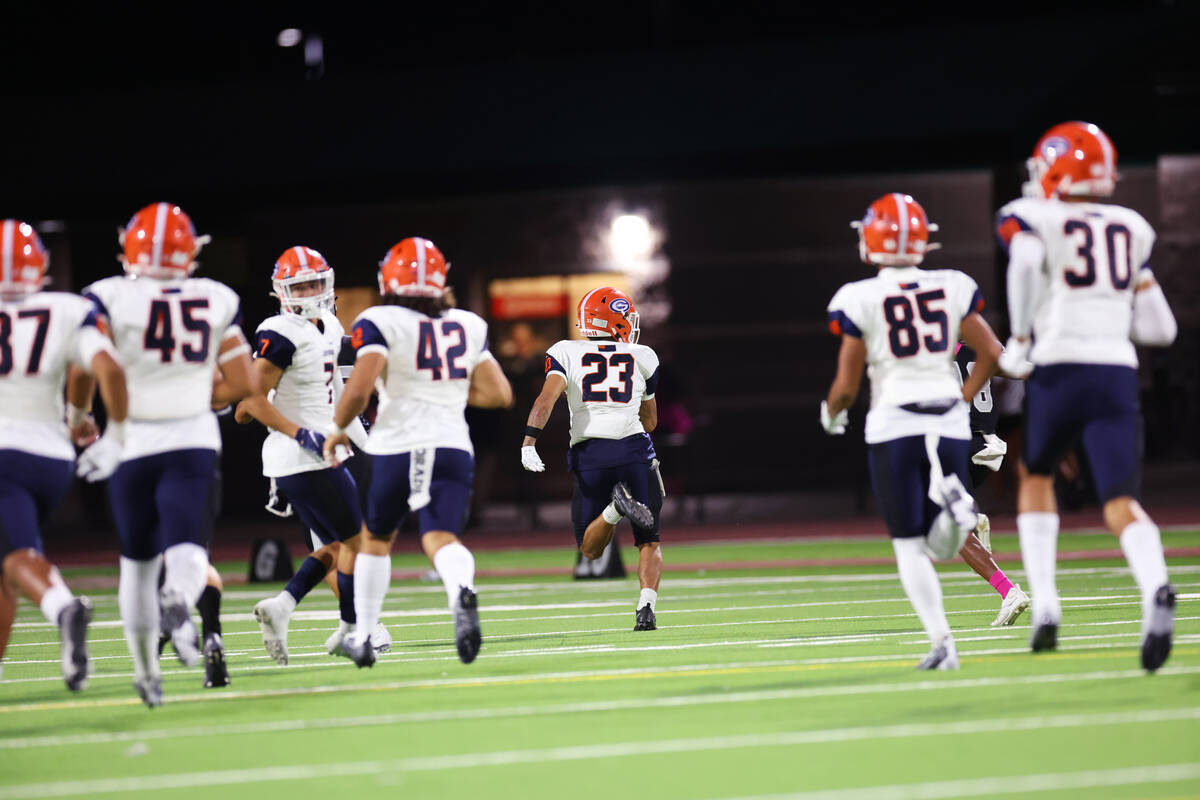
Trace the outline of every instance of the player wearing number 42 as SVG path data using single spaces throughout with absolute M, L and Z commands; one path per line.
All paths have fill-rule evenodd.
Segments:
M 871 384 L 871 402 L 865 428 L 871 482 L 892 539 L 901 582 L 933 646 L 918 669 L 957 669 L 960 663 L 944 610 L 941 587 L 930 558 L 947 559 L 956 555 L 979 522 L 975 503 L 969 491 L 968 461 L 971 443 L 968 403 L 993 373 L 1002 347 L 981 315 L 984 300 L 974 280 L 956 269 L 926 270 L 917 268 L 931 248 L 928 233 L 936 230 L 913 197 L 896 193 L 875 200 L 862 220 L 851 225 L 859 230 L 860 256 L 865 263 L 878 268 L 878 276 L 843 285 L 828 305 L 830 331 L 841 338 L 837 374 L 819 414 L 827 434 L 845 433 L 849 409 L 858 393 L 865 364 Z M 955 344 L 961 336 L 977 352 L 977 365 L 961 386 L 954 359 Z
M 1093 475 L 1106 526 L 1117 536 L 1142 595 L 1142 666 L 1150 672 L 1160 668 L 1170 653 L 1176 595 L 1169 584 L 1159 530 L 1139 503 L 1141 475 L 1136 344 L 1165 347 L 1173 342 L 1178 327 L 1165 297 L 1150 270 L 1149 259 L 1156 235 L 1137 211 L 1103 201 L 1113 193 L 1117 177 L 1115 145 L 1097 125 L 1077 121 L 1055 125 L 1039 139 L 1027 164 L 1030 175 L 1025 197 L 1005 205 L 998 214 L 998 236 L 1009 251 L 1007 286 L 1012 336 L 1000 363 L 1007 373 L 1015 370 L 1007 362 L 1029 356 L 1026 427 L 1017 522 L 1024 565 L 1033 595 L 1031 648 L 1036 652 L 1056 649 L 1061 612 L 1055 580 L 1056 545 L 1059 523 L 1053 486 L 1055 466 L 1072 440 L 1081 440 Z
M 119 234 L 125 275 L 100 280 L 84 290 L 109 328 L 126 371 L 129 390 L 129 419 L 123 431 L 110 423 L 100 439 L 80 456 L 78 473 L 90 482 L 109 478 L 109 497 L 121 545 L 118 600 L 126 639 L 133 657 L 135 687 L 148 707 L 162 704 L 158 649 L 160 622 L 158 581 L 160 566 L 165 563 L 165 580 L 161 593 L 163 633 L 168 632 L 180 661 L 191 667 L 202 657 L 189 611 L 205 589 L 208 571 L 207 551 L 212 529 L 211 503 L 216 461 L 221 445 L 218 423 L 210 408 L 238 401 L 251 391 L 253 378 L 249 349 L 240 328 L 240 303 L 236 292 L 214 280 L 193 277 L 198 253 L 208 237 L 197 236 L 190 218 L 176 205 L 157 202 L 138 211 Z M 67 391 L 73 406 L 90 407 L 91 386 L 79 387 L 73 380 Z M 214 387 L 214 372 L 219 367 L 223 379 Z

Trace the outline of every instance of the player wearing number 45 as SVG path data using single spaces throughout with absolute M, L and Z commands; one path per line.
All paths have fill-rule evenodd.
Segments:
M 108 478 L 110 501 L 121 544 L 118 602 L 134 666 L 134 685 L 145 703 L 152 707 L 162 703 L 158 650 L 160 623 L 158 584 L 160 564 L 165 563 L 161 628 L 168 633 L 181 663 L 192 667 L 202 658 L 190 610 L 206 587 L 215 467 L 221 443 L 217 421 L 210 404 L 221 406 L 239 400 L 250 392 L 253 378 L 248 346 L 240 328 L 240 302 L 235 292 L 217 281 L 193 277 L 198 251 L 209 238 L 197 236 L 189 217 L 175 204 L 156 203 L 139 210 L 119 234 L 125 274 L 96 282 L 84 290 L 109 327 L 126 372 L 129 389 L 129 420 L 123 432 L 110 423 L 101 438 L 79 457 L 78 474 L 91 482 Z M 91 386 L 73 381 L 68 390 L 72 405 L 90 407 Z M 214 369 L 219 366 L 223 378 L 214 390 Z
M 1100 201 L 1114 193 L 1117 155 L 1110 138 L 1093 123 L 1066 122 L 1049 129 L 1037 143 L 1028 164 L 1027 197 L 1007 204 L 998 213 L 998 238 L 1010 250 L 1007 284 L 1012 336 L 1000 365 L 1029 353 L 1026 427 L 1017 521 L 1023 559 L 1033 596 L 1031 649 L 1055 650 L 1061 613 L 1055 578 L 1058 519 L 1053 484 L 1054 470 L 1065 449 L 1077 438 L 1082 442 L 1101 502 L 1106 526 L 1117 536 L 1143 597 L 1141 665 L 1150 672 L 1162 666 L 1170 653 L 1176 595 L 1169 584 L 1159 530 L 1139 503 L 1141 473 L 1136 344 L 1167 347 L 1178 331 L 1171 309 L 1148 266 L 1155 235 L 1149 224 L 1136 211 Z
M 47 515 L 59 504 L 72 482 L 75 451 L 63 427 L 63 389 L 69 365 L 75 364 L 97 376 L 113 428 L 120 429 L 125 423 L 127 400 L 125 377 L 105 328 L 89 301 L 74 294 L 44 291 L 48 256 L 35 230 L 23 221 L 0 219 L 0 660 L 9 639 L 19 591 L 39 606 L 46 619 L 60 631 L 63 675 L 69 690 L 83 689 L 89 676 L 85 634 L 93 611 L 86 598 L 74 598 L 56 568 L 44 557 L 40 528 Z
M 936 230 L 912 196 L 896 193 L 877 199 L 857 227 L 861 259 L 878 269 L 878 276 L 843 285 L 828 305 L 830 331 L 841 338 L 837 374 L 821 409 L 821 422 L 828 434 L 843 434 L 847 426 L 847 409 L 856 400 L 865 364 L 871 384 L 871 403 L 865 427 L 871 483 L 891 536 L 901 582 L 933 646 L 918 669 L 958 669 L 959 659 L 944 610 L 941 587 L 930 558 L 947 559 L 956 555 L 979 522 L 975 502 L 967 490 L 971 437 L 967 404 L 994 372 L 1001 345 L 982 316 L 983 298 L 974 280 L 956 269 L 926 270 L 917 268 L 929 250 L 928 234 Z M 961 387 L 954 359 L 956 342 L 961 338 L 978 353 L 976 366 Z
M 655 450 L 648 434 L 657 424 L 656 392 L 659 361 L 653 349 L 639 343 L 639 316 L 629 296 L 613 287 L 600 287 L 585 294 L 578 305 L 578 325 L 585 341 L 559 341 L 547 351 L 545 385 L 531 409 L 521 450 L 522 465 L 529 471 L 540 472 L 546 469 L 534 446 L 560 395 L 566 393 L 571 422 L 568 464 L 575 477 L 572 517 L 578 547 L 585 558 L 598 559 L 612 538 L 616 524 L 625 517 L 630 518 L 639 555 L 640 594 L 635 610 L 635 631 L 656 630 L 656 603 L 662 566 L 658 518 L 664 493 Z
M 422 547 L 442 579 L 455 621 L 455 641 L 460 660 L 471 663 L 482 645 L 472 555 L 458 539 L 467 515 L 473 478 L 473 449 L 464 413 L 466 406 L 507 407 L 512 404 L 512 389 L 487 345 L 487 323 L 474 313 L 450 307 L 446 281 L 449 264 L 429 239 L 408 237 L 391 248 L 381 263 L 378 278 L 383 304 L 365 310 L 352 324 L 351 344 L 358 353 L 323 447 L 326 458 L 338 464 L 338 448 L 349 444 L 346 428 L 364 411 L 374 387 L 379 389 L 379 409 L 364 450 L 372 456 L 366 518 L 354 567 L 354 590 L 357 631 L 343 639 L 342 653 L 363 668 L 376 662 L 370 635 L 379 620 L 391 575 L 390 550 L 400 524 L 410 511 L 417 514 Z

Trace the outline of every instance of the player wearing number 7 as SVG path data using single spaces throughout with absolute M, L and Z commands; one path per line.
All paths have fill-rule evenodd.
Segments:
M 1007 204 L 998 214 L 998 236 L 1010 253 L 1007 283 L 1012 336 L 1000 365 L 1012 373 L 1006 362 L 1028 354 L 1033 366 L 1028 378 L 1026 427 L 1017 519 L 1022 556 L 1033 596 L 1031 649 L 1036 652 L 1055 649 L 1061 612 L 1055 579 L 1058 518 L 1053 485 L 1054 470 L 1065 449 L 1077 438 L 1083 443 L 1107 526 L 1118 538 L 1143 599 L 1141 665 L 1150 672 L 1162 666 L 1170 653 L 1176 595 L 1169 584 L 1159 529 L 1138 502 L 1141 486 L 1141 451 L 1136 344 L 1165 347 L 1174 341 L 1178 325 L 1150 269 L 1149 258 L 1156 235 L 1138 212 L 1104 201 L 1116 188 L 1116 151 L 1109 137 L 1093 123 L 1069 122 L 1054 126 L 1040 138 L 1028 163 L 1030 180 L 1025 187 L 1027 197 Z
M 612 538 L 615 525 L 626 516 L 630 519 L 639 556 L 640 595 L 635 610 L 635 631 L 656 630 L 656 603 L 662 566 L 658 522 L 664 491 L 654 447 L 648 434 L 657 424 L 656 394 L 659 360 L 652 348 L 638 344 L 640 318 L 629 296 L 614 287 L 600 287 L 585 294 L 578 305 L 578 327 L 585 340 L 560 340 L 546 352 L 546 383 L 531 409 L 521 450 L 522 465 L 529 471 L 540 472 L 546 469 L 534 446 L 560 395 L 566 393 L 570 415 L 570 447 L 567 464 L 575 476 L 572 516 L 578 548 L 586 558 L 598 559 Z
M 198 251 L 209 238 L 197 236 L 189 217 L 175 204 L 156 203 L 139 210 L 119 234 L 125 274 L 96 282 L 83 291 L 107 323 L 126 371 L 129 393 L 129 415 L 122 442 L 111 424 L 100 439 L 80 456 L 77 473 L 92 482 L 109 477 L 110 501 L 121 544 L 118 604 L 133 660 L 135 687 L 148 707 L 162 704 L 158 649 L 160 623 L 158 582 L 160 566 L 165 561 L 165 581 L 161 593 L 163 633 L 168 633 L 181 662 L 192 667 L 202 658 L 189 611 L 206 587 L 215 466 L 221 442 L 217 420 L 210 407 L 236 402 L 251 392 L 253 378 L 248 346 L 240 328 L 240 300 L 234 291 L 217 281 L 193 277 Z M 85 380 L 72 381 L 68 389 L 72 405 L 90 407 L 91 388 Z M 214 368 L 218 365 L 224 377 L 214 392 Z
M 1001 346 L 980 314 L 984 300 L 974 280 L 956 269 L 926 270 L 918 268 L 930 246 L 927 235 L 937 227 L 929 224 L 924 210 L 911 196 L 895 193 L 875 200 L 857 227 L 862 261 L 879 269 L 877 276 L 841 286 L 828 305 L 830 330 L 841 339 L 837 373 L 820 413 L 825 432 L 836 435 L 846 431 L 847 410 L 856 398 L 865 364 L 871 384 L 871 402 L 865 429 L 871 483 L 890 533 L 902 584 L 933 646 L 918 669 L 958 669 L 959 659 L 944 610 L 941 587 L 930 558 L 947 559 L 957 554 L 978 520 L 974 499 L 966 490 L 971 439 L 968 403 L 994 371 Z M 960 336 L 979 354 L 976 367 L 961 387 L 954 359 L 955 345 Z
M 402 240 L 387 252 L 378 274 L 382 304 L 363 311 L 352 324 L 351 344 L 356 350 L 355 364 L 334 412 L 334 420 L 323 446 L 326 458 L 337 464 L 339 445 L 348 445 L 347 427 L 365 410 L 373 389 L 378 388 L 380 398 L 377 416 L 364 448 L 371 458 L 366 517 L 354 566 L 354 602 L 358 629 L 343 640 L 341 653 L 361 667 L 371 667 L 376 660 L 370 636 L 378 623 L 391 575 L 390 549 L 402 521 L 411 511 L 417 515 L 422 547 L 441 577 L 455 621 L 455 642 L 461 662 L 471 663 L 482 645 L 474 577 L 474 556 L 459 540 L 468 510 L 474 470 L 473 449 L 464 413 L 466 405 L 506 408 L 512 404 L 512 389 L 487 345 L 487 323 L 474 313 L 451 307 L 446 282 L 449 264 L 430 240 L 416 237 Z

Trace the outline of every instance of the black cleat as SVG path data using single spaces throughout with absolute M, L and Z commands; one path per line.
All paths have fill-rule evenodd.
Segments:
M 1154 602 L 1143 639 L 1141 651 L 1141 661 L 1143 668 L 1150 672 L 1157 670 L 1165 663 L 1171 651 L 1175 612 L 1176 595 L 1170 584 L 1163 584 L 1155 593 Z
M 223 644 L 220 634 L 212 633 L 206 639 L 203 651 L 205 663 L 205 677 L 204 688 L 216 688 L 228 686 L 231 681 L 225 664 Z
M 163 705 L 163 698 L 161 681 L 161 677 L 148 677 L 134 681 L 134 686 L 145 705 L 149 708 L 154 708 Z
M 648 603 L 636 611 L 636 622 L 633 631 L 649 631 L 657 629 L 655 612 Z
M 371 668 L 377 662 L 376 653 L 368 636 L 360 642 L 354 634 L 344 637 L 341 644 L 341 654 L 352 661 L 360 668 L 366 667 Z
M 654 523 L 653 513 L 646 505 L 633 498 L 625 482 L 618 482 L 614 487 L 612 493 L 612 502 L 617 511 L 630 520 L 632 524 L 644 529 L 652 528 Z
M 478 602 L 476 593 L 464 585 L 460 590 L 459 600 L 454 611 L 456 647 L 461 661 L 465 664 L 469 664 L 475 660 L 481 647 L 481 635 L 478 611 Z
M 1046 622 L 1037 626 L 1034 630 L 1031 637 L 1031 648 L 1032 652 L 1052 651 L 1056 649 L 1058 624 L 1054 622 Z
M 58 617 L 58 621 L 61 643 L 61 656 L 63 676 L 68 689 L 72 691 L 79 691 L 86 687 L 89 671 L 89 660 L 86 641 L 87 627 L 93 616 L 92 605 L 86 597 L 79 597 L 63 608 Z

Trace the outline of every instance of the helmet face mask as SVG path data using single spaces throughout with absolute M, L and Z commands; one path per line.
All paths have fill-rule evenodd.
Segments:
M 284 252 L 276 261 L 272 278 L 273 291 L 280 302 L 282 313 L 301 316 L 312 319 L 319 319 L 325 311 L 332 311 L 334 306 L 334 272 L 322 255 L 314 249 L 303 246 L 295 246 Z
M 637 343 L 640 337 L 640 316 L 628 295 L 614 287 L 600 287 L 589 292 L 582 297 L 577 312 L 577 325 L 582 335 L 587 338 L 608 337 L 633 344 Z

